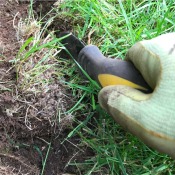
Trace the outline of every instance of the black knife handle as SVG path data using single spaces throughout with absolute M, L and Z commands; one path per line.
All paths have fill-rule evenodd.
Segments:
M 78 56 L 77 61 L 88 74 L 91 78 L 97 82 L 103 87 L 111 85 L 126 85 L 140 90 L 146 93 L 148 93 L 152 92 L 152 90 L 148 84 L 146 82 L 139 71 L 136 69 L 132 62 L 128 61 L 124 61 L 119 59 L 115 59 L 107 58 L 101 53 L 97 46 L 92 45 L 88 45 L 83 48 L 80 52 Z

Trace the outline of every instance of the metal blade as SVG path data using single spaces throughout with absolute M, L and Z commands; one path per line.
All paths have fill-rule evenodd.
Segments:
M 75 60 L 79 59 L 78 58 L 78 55 L 81 50 L 85 47 L 85 43 L 84 43 L 71 33 L 67 32 L 64 32 L 60 33 L 59 37 L 64 37 L 62 36 L 70 35 L 68 36 L 62 40 L 61 41 L 61 42 L 66 48 Z

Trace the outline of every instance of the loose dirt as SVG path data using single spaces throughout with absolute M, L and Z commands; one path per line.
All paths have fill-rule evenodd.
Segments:
M 58 109 L 63 113 L 72 106 L 71 95 L 59 81 L 55 78 L 52 84 L 48 88 L 50 89 L 46 92 L 43 92 L 36 95 L 32 93 L 23 93 L 18 87 L 18 82 L 16 80 L 16 71 L 13 64 L 11 62 L 15 57 L 22 43 L 20 37 L 18 29 L 18 23 L 28 17 L 28 11 L 29 1 L 22 1 L 12 0 L 14 1 L 1 0 L 0 3 L 0 175 L 15 175 L 24 174 L 33 175 L 41 174 L 44 166 L 44 175 L 60 175 L 65 173 L 74 174 L 82 174 L 73 166 L 69 166 L 69 162 L 76 159 L 76 160 L 83 161 L 84 157 L 91 156 L 93 155 L 92 151 L 86 148 L 81 149 L 77 146 L 80 141 L 78 137 L 73 137 L 69 140 L 65 140 L 72 124 L 72 116 L 68 115 L 61 116 L 62 118 L 62 123 L 58 122 L 57 113 L 58 115 Z M 43 2 L 41 1 L 34 4 L 36 12 L 40 12 L 45 13 L 50 10 L 54 1 Z M 60 20 L 62 24 L 62 30 L 64 30 L 67 23 L 63 26 L 62 20 Z M 47 73 L 47 78 L 52 77 L 51 73 Z M 56 23 L 59 24 L 59 19 Z

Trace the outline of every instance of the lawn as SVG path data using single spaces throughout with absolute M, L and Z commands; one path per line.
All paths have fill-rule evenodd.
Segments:
M 163 1 L 159 0 L 155 1 L 150 0 L 144 1 L 137 1 L 131 0 L 125 1 L 117 0 L 119 1 L 110 0 L 106 1 L 92 0 L 81 1 L 77 0 L 72 1 L 67 1 L 61 5 L 62 12 L 60 13 L 73 20 L 73 31 L 77 36 L 88 44 L 93 44 L 98 46 L 104 55 L 114 58 L 121 57 L 123 60 L 127 51 L 132 45 L 138 41 L 152 38 L 161 34 L 174 31 L 175 24 L 174 20 L 175 4 L 173 0 Z M 132 174 L 136 175 L 167 174 L 175 174 L 174 162 L 169 156 L 159 153 L 147 147 L 147 146 L 132 135 L 122 130 L 122 128 L 113 121 L 113 119 L 100 108 L 96 99 L 99 88 L 97 88 L 90 82 L 83 85 L 82 79 L 81 79 L 68 85 L 73 87 L 74 91 L 77 88 L 81 90 L 82 95 L 76 99 L 79 106 L 90 106 L 87 108 L 81 108 L 78 112 L 84 114 L 86 110 L 88 122 L 83 123 L 78 121 L 79 125 L 70 133 L 70 138 L 74 132 L 80 136 L 83 144 L 87 145 L 95 152 L 95 156 L 88 159 L 84 162 L 71 162 L 71 165 L 75 165 L 78 167 L 82 165 L 86 166 L 86 174 L 92 174 L 95 172 L 101 172 L 101 174 Z M 94 92 L 94 88 L 96 88 L 95 94 Z M 84 99 L 82 98 L 85 93 Z
M 98 93 L 101 88 L 93 81 L 81 73 L 75 60 L 68 58 L 66 54 L 60 54 L 65 48 L 61 43 L 62 38 L 57 37 L 60 31 L 69 31 L 73 33 L 87 44 L 93 44 L 97 46 L 105 56 L 115 59 L 120 58 L 125 59 L 125 55 L 127 51 L 132 45 L 138 41 L 152 38 L 165 33 L 171 32 L 175 30 L 175 2 L 172 0 L 112 0 L 67 0 L 58 2 L 43 15 L 39 12 L 35 16 L 34 7 L 34 1 L 30 0 L 29 7 L 28 16 L 26 20 L 20 21 L 17 32 L 19 38 L 22 38 L 20 48 L 15 57 L 9 61 L 16 70 L 15 79 L 17 84 L 13 90 L 14 99 L 25 105 L 14 112 L 19 118 L 19 123 L 24 125 L 26 134 L 28 131 L 32 141 L 39 138 L 40 142 L 30 142 L 26 139 L 18 141 L 20 145 L 15 142 L 15 149 L 32 148 L 40 158 L 40 174 L 47 174 L 53 170 L 57 165 L 62 166 L 59 170 L 65 173 L 88 175 L 161 175 L 171 175 L 175 173 L 174 161 L 168 155 L 159 153 L 155 150 L 148 147 L 134 136 L 127 132 L 120 126 L 99 106 L 98 99 Z M 57 151 L 58 147 L 62 147 L 61 151 L 66 150 L 62 154 Z M 24 138 L 22 134 L 18 137 Z M 26 109 L 21 112 L 22 108 Z M 55 166 L 49 165 L 53 163 Z

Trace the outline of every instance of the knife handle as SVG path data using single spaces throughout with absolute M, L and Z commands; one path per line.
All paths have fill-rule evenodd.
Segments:
M 99 83 L 101 87 L 103 87 L 111 85 L 123 85 L 130 86 L 130 87 L 138 89 L 146 93 L 148 93 L 152 92 L 152 90 L 148 84 L 146 82 L 139 71 L 136 69 L 132 62 L 128 61 L 124 61 L 119 59 L 115 59 L 107 58 L 101 53 L 97 46 L 92 45 L 88 45 L 83 48 L 79 53 L 77 61 L 81 66 L 88 74 L 92 79 Z

